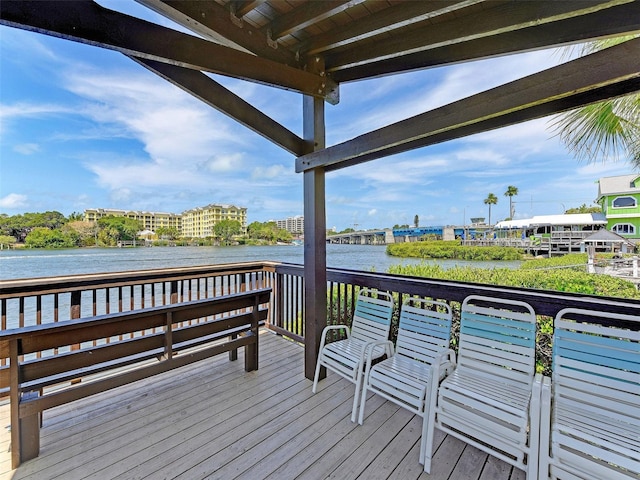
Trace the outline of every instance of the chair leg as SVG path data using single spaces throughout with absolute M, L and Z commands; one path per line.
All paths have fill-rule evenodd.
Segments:
M 363 381 L 362 394 L 359 413 L 358 417 L 358 421 L 359 425 L 363 425 L 365 407 L 367 392 L 367 384 L 366 379 Z
M 312 393 L 316 394 L 317 390 L 317 386 L 319 378 L 321 366 L 320 358 L 318 358 L 317 362 L 314 376 L 314 380 L 312 388 Z
M 430 473 L 430 469 L 433 452 L 433 441 L 435 426 L 435 418 L 437 402 L 439 382 L 438 372 L 432 369 L 430 383 L 429 387 L 426 393 L 425 402 L 425 410 L 423 416 L 423 427 L 421 443 L 420 458 L 420 463 L 424 465 L 424 473 Z
M 362 388 L 363 378 L 362 365 L 358 365 L 358 372 L 356 382 L 353 405 L 352 410 L 351 420 L 354 424 L 356 422 L 357 418 L 358 405 L 360 400 L 360 396 Z

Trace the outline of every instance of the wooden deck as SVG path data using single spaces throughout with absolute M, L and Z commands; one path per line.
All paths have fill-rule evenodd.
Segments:
M 260 338 L 260 366 L 258 372 L 244 373 L 242 358 L 233 363 L 224 355 L 47 411 L 41 433 L 41 452 L 38 458 L 24 463 L 16 470 L 10 470 L 9 405 L 0 405 L 3 428 L 0 435 L 0 479 L 170 479 L 321 479 L 422 479 L 507 480 L 524 479 L 524 473 L 455 439 L 436 432 L 436 450 L 431 475 L 424 474 L 418 460 L 421 419 L 376 396 L 369 399 L 364 426 L 358 426 L 350 421 L 353 386 L 332 373 L 321 383 L 317 395 L 311 393 L 311 382 L 303 376 L 303 347 L 263 331 Z

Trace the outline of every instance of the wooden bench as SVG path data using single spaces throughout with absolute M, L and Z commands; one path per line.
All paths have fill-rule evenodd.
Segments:
M 0 358 L 9 358 L 9 366 L 0 369 L 0 388 L 8 388 L 11 404 L 11 434 L 12 468 L 16 468 L 22 462 L 38 456 L 40 447 L 39 434 L 42 411 L 57 406 L 227 352 L 231 361 L 237 359 L 237 348 L 245 347 L 245 371 L 258 369 L 258 325 L 267 319 L 268 309 L 260 307 L 270 302 L 271 289 L 267 288 L 200 300 L 9 330 L 0 335 Z M 51 354 L 57 349 L 64 349 L 65 353 Z

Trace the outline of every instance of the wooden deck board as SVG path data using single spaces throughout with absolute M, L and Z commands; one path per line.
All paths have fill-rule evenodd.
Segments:
M 77 479 L 200 479 L 315 479 L 323 478 L 350 479 L 410 479 L 451 480 L 462 478 L 485 480 L 520 480 L 524 473 L 437 430 L 434 441 L 436 448 L 430 475 L 424 474 L 418 461 L 421 419 L 373 394 L 368 401 L 364 426 L 350 422 L 354 385 L 331 373 L 321 383 L 317 395 L 311 394 L 311 382 L 303 377 L 303 348 L 263 331 L 260 340 L 260 363 L 258 372 L 244 372 L 242 350 L 236 363 L 223 355 L 46 411 L 41 436 L 41 455 L 14 470 L 10 470 L 9 404 L 0 405 L 0 419 L 5 427 L 0 432 L 0 479 L 54 478 Z

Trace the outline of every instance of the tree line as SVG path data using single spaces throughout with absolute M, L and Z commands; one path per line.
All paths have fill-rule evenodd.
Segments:
M 93 246 L 106 247 L 116 246 L 122 242 L 137 242 L 143 226 L 139 220 L 118 216 L 106 216 L 95 222 L 86 222 L 82 220 L 82 214 L 74 212 L 67 217 L 56 211 L 38 213 L 27 213 L 10 216 L 6 214 L 0 214 L 0 247 L 21 244 L 29 248 L 68 248 Z M 213 236 L 203 239 L 182 238 L 176 227 L 157 227 L 153 240 L 153 244 L 189 244 L 228 245 L 235 242 L 258 244 L 265 243 L 288 242 L 292 241 L 292 236 L 288 231 L 278 228 L 275 222 L 254 222 L 248 226 L 246 234 L 243 234 L 242 225 L 236 220 L 223 220 L 213 226 Z

